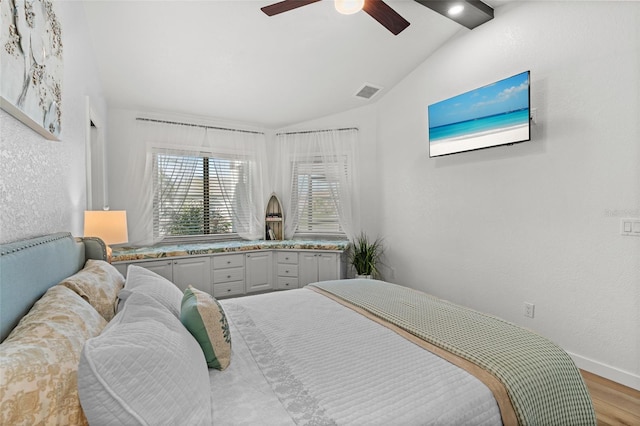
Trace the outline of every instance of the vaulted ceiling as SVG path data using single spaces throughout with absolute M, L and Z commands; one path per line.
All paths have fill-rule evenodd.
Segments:
M 269 0 L 148 1 L 115 1 L 85 0 L 85 9 L 101 81 L 109 107 L 174 113 L 231 120 L 276 128 L 365 105 L 377 100 L 459 31 L 471 31 L 412 0 L 387 0 L 388 4 L 411 24 L 396 37 L 364 12 L 344 16 L 336 12 L 332 0 L 320 1 L 270 18 L 259 9 L 274 2 Z M 359 99 L 355 94 L 365 84 L 384 88 L 370 100 Z

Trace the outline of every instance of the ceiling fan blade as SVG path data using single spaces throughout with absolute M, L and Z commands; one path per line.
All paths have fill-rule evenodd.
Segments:
M 395 35 L 397 35 L 411 24 L 396 12 L 382 0 L 365 0 L 363 10 Z
M 260 8 L 266 15 L 271 16 L 285 12 L 320 1 L 321 0 L 285 0 Z

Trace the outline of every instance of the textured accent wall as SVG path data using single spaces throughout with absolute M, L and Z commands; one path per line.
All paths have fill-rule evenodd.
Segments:
M 0 110 L 0 243 L 60 231 L 68 231 L 81 236 L 86 198 L 85 157 L 86 96 L 91 98 L 92 106 L 102 118 L 101 122 L 106 122 L 106 108 L 97 74 L 82 2 L 56 2 L 54 6 L 61 23 L 64 47 L 63 118 L 64 124 L 59 141 L 48 141 L 5 112 Z
M 0 204 L 0 242 L 8 242 L 28 236 L 40 235 L 58 230 L 68 230 L 70 224 L 71 202 L 67 184 L 74 170 L 70 162 L 74 145 L 69 143 L 48 141 L 5 112 L 0 110 L 0 125 L 2 130 L 0 145 L 0 194 L 2 202 Z

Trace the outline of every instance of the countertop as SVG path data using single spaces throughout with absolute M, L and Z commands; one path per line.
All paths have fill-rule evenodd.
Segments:
M 295 250 L 316 250 L 345 251 L 349 245 L 349 241 L 344 240 L 260 240 L 256 241 L 232 241 L 167 245 L 161 245 L 141 247 L 113 247 L 112 262 L 117 262 L 148 259 L 149 260 L 170 257 L 224 253 L 228 253 L 267 249 L 276 250 L 288 249 Z

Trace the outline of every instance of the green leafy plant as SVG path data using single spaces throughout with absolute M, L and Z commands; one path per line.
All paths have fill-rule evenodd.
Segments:
M 382 239 L 378 238 L 370 242 L 369 237 L 364 232 L 363 231 L 351 244 L 349 255 L 350 262 L 354 267 L 358 275 L 370 275 L 375 278 L 380 276 L 377 266 L 383 253 Z
M 194 235 L 217 234 L 229 233 L 231 226 L 231 222 L 218 212 L 213 210 L 209 213 L 208 221 L 209 219 L 208 230 L 205 226 L 205 222 L 204 209 L 202 203 L 197 201 L 183 204 L 179 210 L 174 213 L 167 234 L 170 235 Z

